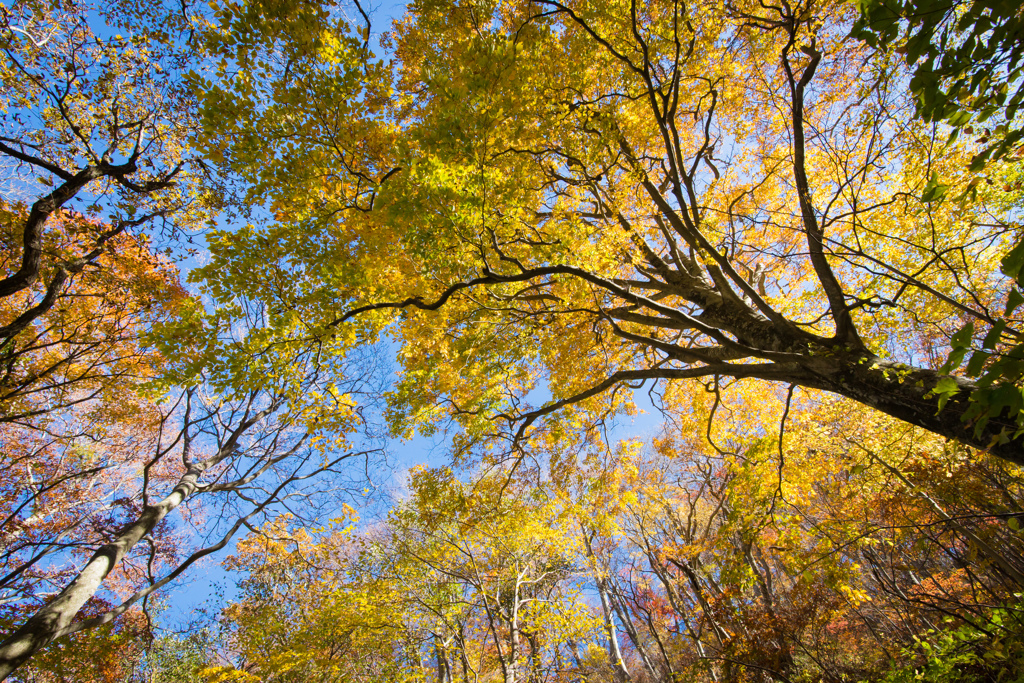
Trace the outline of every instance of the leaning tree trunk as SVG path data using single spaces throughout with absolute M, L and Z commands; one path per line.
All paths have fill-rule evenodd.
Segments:
M 64 590 L 42 607 L 0 645 L 0 680 L 4 680 L 38 651 L 63 634 L 81 608 L 97 591 L 108 574 L 145 535 L 151 532 L 166 515 L 177 507 L 195 491 L 199 480 L 208 463 L 204 462 L 189 469 L 169 495 L 157 504 L 145 507 L 137 519 L 122 530 L 114 540 L 98 549 L 75 578 Z
M 994 455 L 1020 466 L 1024 466 L 1024 441 L 1013 438 L 1018 428 L 1016 420 L 1004 414 L 990 419 L 979 425 L 977 421 L 964 419 L 978 386 L 963 378 L 940 374 L 933 370 L 908 366 L 884 360 L 864 353 L 846 356 L 814 357 L 805 360 L 789 381 L 808 387 L 822 389 L 844 396 L 911 424 Z M 955 381 L 958 389 L 940 409 L 940 397 L 933 392 L 942 379 Z

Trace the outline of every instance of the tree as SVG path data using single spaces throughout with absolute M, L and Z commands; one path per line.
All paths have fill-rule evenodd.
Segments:
M 1017 114 L 1024 100 L 1024 87 L 1021 83 L 1022 51 L 1021 40 L 1024 23 L 1016 3 L 1002 1 L 958 2 L 911 0 L 904 2 L 870 0 L 860 4 L 861 15 L 854 27 L 854 34 L 873 45 L 898 49 L 915 72 L 909 87 L 915 96 L 919 114 L 928 121 L 944 121 L 952 127 L 954 135 L 979 133 L 978 142 L 984 146 L 971 164 L 980 168 L 989 157 L 997 159 L 1014 153 L 1023 135 Z
M 354 532 L 351 508 L 322 527 L 308 528 L 286 514 L 258 528 L 238 543 L 237 552 L 224 563 L 231 569 L 242 573 L 240 601 L 225 607 L 221 623 L 228 635 L 227 666 L 209 666 L 203 673 L 207 681 L 316 681 L 324 683 L 348 680 L 402 680 L 421 666 L 408 636 L 414 629 L 401 584 L 384 581 L 377 565 L 391 563 L 389 557 L 371 558 L 364 556 L 361 540 Z
M 495 678 L 508 683 L 558 681 L 574 670 L 587 641 L 601 631 L 598 618 L 583 600 L 584 577 L 572 551 L 576 537 L 560 532 L 559 500 L 546 500 L 541 490 L 509 481 L 497 472 L 463 485 L 446 469 L 418 469 L 410 475 L 411 499 L 392 508 L 385 523 L 357 534 L 352 528 L 313 536 L 303 529 L 285 528 L 287 519 L 247 537 L 229 566 L 246 572 L 241 600 L 224 611 L 239 656 L 236 665 L 218 670 L 216 680 L 378 680 L 382 675 L 395 680 L 434 680 L 445 683 Z
M 447 468 L 414 470 L 407 493 L 383 519 L 357 528 L 344 518 L 333 528 L 304 529 L 283 518 L 243 540 L 229 567 L 243 572 L 241 596 L 222 615 L 231 635 L 234 665 L 209 671 L 211 680 L 435 680 L 439 683 L 485 679 L 551 681 L 582 678 L 601 682 L 874 680 L 908 666 L 935 645 L 947 660 L 926 665 L 941 672 L 968 662 L 978 671 L 996 671 L 1019 656 L 1020 528 L 1021 481 L 1004 464 L 849 402 L 810 392 L 794 405 L 784 434 L 763 425 L 779 423 L 786 397 L 765 393 L 763 383 L 747 381 L 743 389 L 759 399 L 752 422 L 715 420 L 711 443 L 698 433 L 712 410 L 734 410 L 737 397 L 706 396 L 649 444 L 629 440 L 554 459 L 535 452 L 530 464 L 475 470 L 462 482 Z M 982 662 L 979 649 L 992 642 L 1006 642 Z
M 21 680 L 36 683 L 63 683 L 78 680 L 93 680 L 104 683 L 121 683 L 130 679 L 135 664 L 144 655 L 147 644 L 152 635 L 146 616 L 140 612 L 135 612 L 116 622 L 106 624 L 99 628 L 77 634 L 42 652 L 26 667 L 19 672 Z M 98 601 L 86 607 L 86 612 L 100 611 L 109 606 Z
M 750 378 L 834 392 L 918 426 L 1022 464 L 1015 412 L 1002 404 L 990 418 L 965 421 L 978 385 L 940 369 L 952 334 L 967 321 L 995 335 L 998 349 L 1018 338 L 1018 320 L 999 320 L 1011 285 L 994 266 L 1020 230 L 1013 218 L 1021 193 L 987 186 L 969 166 L 978 147 L 962 139 L 944 146 L 945 134 L 917 120 L 901 63 L 846 37 L 855 18 L 846 4 L 537 2 L 420 2 L 394 30 L 395 72 L 357 65 L 362 43 L 338 25 L 268 21 L 256 32 L 249 17 L 284 12 L 256 3 L 223 15 L 216 36 L 227 63 L 254 66 L 206 83 L 206 150 L 249 191 L 245 199 L 265 208 L 244 231 L 220 231 L 211 246 L 212 263 L 197 274 L 215 299 L 237 292 L 263 297 L 271 309 L 304 322 L 271 336 L 279 343 L 300 345 L 385 332 L 400 342 L 403 376 L 393 396 L 395 429 L 430 428 L 451 417 L 462 426 L 461 449 L 500 436 L 518 447 L 574 410 L 584 422 L 625 409 L 631 388 L 699 380 L 711 388 L 727 378 Z M 978 193 L 969 204 L 941 201 L 969 187 Z M 1016 173 L 1008 165 L 988 173 Z
M 153 241 L 174 213 L 188 230 L 185 206 L 193 202 L 180 158 L 188 98 L 172 102 L 181 80 L 175 78 L 186 52 L 172 44 L 189 21 L 179 10 L 164 16 L 132 6 L 58 5 L 28 1 L 5 6 L 0 17 L 0 78 L 3 84 L 0 156 L 3 161 L 2 243 L 0 285 L 0 439 L 4 446 L 0 532 L 5 547 L 0 560 L 5 627 L 17 621 L 36 601 L 60 591 L 73 556 L 102 541 L 130 506 L 133 486 L 129 483 L 146 464 L 148 439 L 159 420 L 141 385 L 154 379 L 164 359 L 144 338 L 153 324 L 178 312 L 186 297 L 175 269 L 152 249 Z M 150 61 L 164 72 L 147 77 Z
M 8 675 L 54 639 L 109 623 L 166 585 L 203 557 L 223 548 L 240 528 L 281 506 L 293 506 L 300 513 L 316 508 L 316 498 L 330 498 L 334 488 L 319 480 L 315 488 L 308 487 L 317 476 L 336 472 L 352 458 L 366 458 L 372 451 L 349 448 L 344 436 L 361 426 L 361 419 L 351 403 L 347 410 L 336 406 L 327 415 L 311 405 L 298 403 L 271 387 L 236 399 L 191 388 L 182 392 L 175 404 L 158 412 L 145 444 L 134 444 L 150 451 L 133 463 L 142 470 L 121 489 L 108 525 L 96 537 L 81 533 L 62 549 L 66 555 L 82 555 L 58 594 L 40 595 L 40 605 L 0 643 L 0 678 Z M 86 618 L 73 621 L 113 572 L 127 574 L 128 593 L 108 608 Z M 177 541 L 183 548 L 165 547 L 160 538 L 160 525 L 180 507 L 196 530 Z M 21 564 L 18 573 L 30 569 L 34 560 Z M 307 382 L 306 393 L 314 393 L 318 385 Z M 100 501 L 107 491 L 92 492 Z M 40 545 L 53 545 L 48 537 Z
M 103 403 L 121 390 L 126 401 L 134 386 L 152 379 L 161 361 L 157 352 L 144 338 L 151 325 L 175 315 L 187 297 L 173 265 L 153 253 L 146 237 L 121 233 L 110 238 L 88 268 L 65 281 L 54 294 L 49 309 L 34 312 L 31 320 L 4 336 L 0 382 L 0 423 L 41 430 L 53 425 L 62 411 L 94 402 Z M 61 210 L 50 218 L 51 227 L 42 243 L 47 254 L 59 255 L 74 251 L 78 234 L 100 229 L 84 216 Z M 0 300 L 0 310 L 6 319 L 17 319 L 20 311 L 28 307 L 41 288 L 33 287 Z M 25 210 L 0 205 L 6 231 L 24 218 Z M 6 266 L 18 255 L 17 237 L 7 232 L 4 236 Z
M 1022 37 L 1024 26 L 1017 4 L 1001 2 L 863 2 L 852 34 L 882 49 L 892 49 L 902 54 L 914 73 L 909 86 L 915 98 L 918 114 L 926 121 L 941 122 L 950 129 L 950 142 L 962 135 L 975 137 L 979 147 L 971 162 L 971 170 L 983 170 L 988 159 L 1006 159 L 1019 164 L 1022 134 L 1019 111 L 1024 95 L 1021 77 Z M 979 388 L 972 396 L 971 406 L 964 419 L 978 423 L 1003 414 L 1024 426 L 1020 396 L 1023 371 L 1019 362 L 1024 353 L 1019 340 L 1012 333 L 1004 338 L 1001 331 L 1014 328 L 1013 312 L 1023 298 L 1020 280 L 1024 246 L 1017 235 L 1017 244 L 1002 259 L 1002 272 L 1015 281 L 1008 294 L 1004 315 L 990 328 L 976 329 L 970 320 L 952 337 L 953 347 L 944 370 L 956 370 L 970 352 L 971 358 L 962 372 L 975 380 Z M 984 180 L 1002 184 L 1008 192 L 1019 187 L 1019 172 L 1001 173 L 997 167 Z M 979 175 L 955 201 L 973 201 L 974 187 L 983 180 Z M 941 194 L 946 189 L 936 183 L 935 190 Z
M 21 297 L 19 309 L 0 329 L 3 339 L 11 338 L 53 307 L 70 278 L 96 265 L 116 236 L 163 228 L 168 232 L 186 232 L 204 217 L 185 159 L 188 130 L 193 126 L 193 103 L 181 74 L 198 60 L 194 48 L 187 39 L 195 17 L 186 2 L 172 8 L 121 2 L 62 6 L 27 0 L 5 6 L 0 17 L 0 81 L 3 85 L 3 130 L 0 141 L 8 199 L 28 198 L 15 214 L 6 213 L 10 255 L 0 286 L 0 298 Z M 49 231 L 65 206 L 84 218 L 58 248 Z
M 53 640 L 69 636 L 86 651 L 95 651 L 96 676 L 121 676 L 129 649 L 102 646 L 102 633 L 151 635 L 150 598 L 198 561 L 225 546 L 240 528 L 284 507 L 304 518 L 351 490 L 342 466 L 377 452 L 374 443 L 357 437 L 367 425 L 363 394 L 380 394 L 371 347 L 337 362 L 311 363 L 310 351 L 252 354 L 237 336 L 266 322 L 265 307 L 236 298 L 222 328 L 201 328 L 202 302 L 186 296 L 170 259 L 195 253 L 188 245 L 220 200 L 188 144 L 198 120 L 186 73 L 204 68 L 205 51 L 196 31 L 202 19 L 190 3 L 80 3 L 64 5 L 28 0 L 3 8 L 0 18 L 0 78 L 2 85 L 0 152 L 5 164 L 0 294 L 0 436 L 5 460 L 0 485 L 0 523 L 4 638 L 0 646 L 0 678 L 4 678 Z M 244 383 L 224 383 L 224 376 L 241 368 L 249 375 Z M 233 349 L 214 358 L 206 353 L 206 342 Z M 265 362 L 279 365 L 261 374 Z
M 171 634 L 154 637 L 152 626 L 140 611 L 92 630 L 76 633 L 41 652 L 16 674 L 16 680 L 34 683 L 71 683 L 85 680 L 106 683 L 206 683 L 200 672 L 207 667 L 214 652 L 210 631 L 203 630 L 187 635 Z
M 52 307 L 7 339 L 3 349 L 3 376 L 0 382 L 0 440 L 5 458 L 0 480 L 0 536 L 5 550 L 0 554 L 0 589 L 5 603 L 22 604 L 38 591 L 52 591 L 43 568 L 52 554 L 86 540 L 85 527 L 104 524 L 99 520 L 125 501 L 122 490 L 145 462 L 146 438 L 156 423 L 155 409 L 142 390 L 142 384 L 153 379 L 164 360 L 143 338 L 153 322 L 167 318 L 180 308 L 186 298 L 173 268 L 153 255 L 142 239 L 123 234 L 113 237 L 95 266 L 67 281 Z M 57 214 L 47 240 L 48 252 L 65 247 L 84 218 Z M 14 316 L 31 292 L 4 299 L 0 309 Z
M 637 495 L 622 523 L 630 545 L 646 549 L 646 560 L 672 607 L 663 630 L 687 633 L 686 655 L 671 661 L 677 669 L 721 678 L 766 672 L 775 679 L 874 680 L 891 664 L 903 664 L 899 648 L 913 649 L 917 638 L 930 642 L 955 619 L 1008 635 L 1013 629 L 988 620 L 984 594 L 998 604 L 1012 604 L 1021 579 L 1015 523 L 1005 524 L 1020 507 L 1013 468 L 868 410 L 808 392 L 804 399 L 793 404 L 783 433 L 763 426 L 779 423 L 786 398 L 762 396 L 757 408 L 737 404 L 737 398 L 708 396 L 655 441 L 656 456 L 627 460 L 622 488 Z M 745 426 L 724 416 L 715 422 L 711 445 L 695 434 L 712 410 L 729 415 L 744 409 L 758 414 Z M 634 608 L 643 635 L 644 609 Z M 674 628 L 671 619 L 682 620 L 689 628 Z

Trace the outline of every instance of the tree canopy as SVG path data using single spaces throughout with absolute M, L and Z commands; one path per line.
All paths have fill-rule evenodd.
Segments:
M 376 381 L 368 352 L 336 361 L 329 382 L 306 354 L 289 358 L 294 378 L 262 377 L 250 390 L 220 389 L 205 368 L 176 379 L 165 370 L 172 357 L 155 343 L 155 329 L 188 320 L 203 304 L 183 287 L 176 263 L 197 253 L 194 240 L 218 205 L 215 177 L 205 172 L 189 141 L 199 123 L 196 97 L 185 75 L 205 59 L 197 38 L 201 16 L 188 4 L 79 3 L 65 5 L 28 0 L 3 7 L 0 17 L 0 59 L 3 182 L 0 275 L 0 436 L 4 461 L 0 481 L 0 678 L 5 678 L 58 637 L 65 640 L 37 661 L 49 675 L 76 677 L 91 669 L 112 681 L 124 671 L 121 660 L 144 649 L 142 641 L 155 637 L 153 615 L 162 588 L 229 541 L 248 522 L 261 523 L 290 503 L 303 519 L 350 488 L 349 460 L 367 465 L 377 446 L 361 438 L 364 422 L 357 397 Z M 265 312 L 253 301 L 234 320 L 239 329 Z M 194 352 L 189 339 L 178 338 L 185 355 Z M 352 378 L 342 372 L 354 362 L 361 368 Z M 80 660 L 66 661 L 69 652 L 80 652 Z
M 416 0 L 383 33 L 366 5 L 303 0 L 60 4 L 22 0 L 2 9 L 0 333 L 0 535 L 7 547 L 0 556 L 0 673 L 60 681 L 95 667 L 107 680 L 192 676 L 199 680 L 424 680 L 779 681 L 975 677 L 1018 665 L 1024 406 L 1024 236 L 1022 232 L 1019 11 L 1003 3 L 561 0 Z M 240 575 L 239 594 L 221 612 L 218 637 L 159 638 L 153 606 L 167 585 L 247 530 L 226 566 Z M 406 491 L 370 521 L 340 503 L 364 499 L 384 440 L 436 437 L 445 458 L 407 472 Z M 661 420 L 655 433 L 629 433 L 628 419 L 644 409 Z M 920 642 L 940 654 L 919 673 Z
M 364 67 L 359 37 L 335 45 L 328 39 L 346 26 L 297 19 L 260 25 L 224 12 L 222 77 L 205 94 L 206 148 L 246 189 L 244 202 L 264 209 L 247 226 L 213 234 L 210 264 L 197 273 L 215 299 L 253 295 L 281 313 L 274 340 L 301 346 L 352 335 L 386 334 L 401 343 L 402 377 L 395 392 L 396 423 L 428 424 L 454 417 L 470 439 L 501 432 L 517 443 L 548 420 L 561 421 L 568 410 L 600 412 L 628 402 L 618 387 L 748 378 L 825 390 L 1018 463 L 1019 387 L 1008 385 L 994 409 L 971 410 L 978 384 L 940 363 L 951 336 L 969 322 L 980 346 L 997 353 L 1016 339 L 1015 305 L 998 261 L 1017 239 L 1018 169 L 1012 160 L 971 167 L 978 146 L 917 118 L 901 61 L 848 37 L 856 13 L 849 5 L 500 3 L 417 3 L 393 31 L 395 62 Z M 552 399 L 530 402 L 538 387 Z

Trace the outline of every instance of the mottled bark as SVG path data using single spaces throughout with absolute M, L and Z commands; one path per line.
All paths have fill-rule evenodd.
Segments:
M 192 467 L 183 477 L 170 494 L 157 504 L 145 507 L 137 519 L 123 529 L 114 540 L 98 549 L 71 583 L 59 594 L 40 609 L 0 645 L 0 680 L 4 679 L 36 653 L 62 634 L 85 603 L 96 593 L 106 576 L 116 567 L 129 551 L 165 517 L 195 491 L 199 478 L 206 467 L 206 463 Z

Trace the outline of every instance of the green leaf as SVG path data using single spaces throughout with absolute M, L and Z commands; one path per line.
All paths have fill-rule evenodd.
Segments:
M 951 352 L 946 362 L 940 369 L 941 372 L 946 373 L 952 372 L 960 366 L 969 349 L 974 333 L 974 327 L 973 322 L 969 322 L 952 336 L 951 341 Z
M 925 187 L 922 194 L 921 199 L 924 202 L 930 202 L 937 201 L 943 198 L 949 187 L 939 182 L 937 173 L 934 172 Z
M 969 346 L 974 334 L 974 327 L 973 322 L 969 322 L 952 336 L 951 341 L 953 348 L 965 348 Z
M 1013 249 L 1002 258 L 1001 263 L 1001 269 L 1003 273 L 1010 277 L 1017 279 L 1024 267 L 1024 240 L 1016 245 Z
M 931 394 L 939 397 L 938 408 L 941 411 L 950 398 L 959 392 L 959 386 L 953 378 L 948 377 L 944 377 L 937 382 L 936 387 L 932 390 Z
M 987 349 L 995 349 L 1007 324 L 1005 320 L 1000 320 L 994 325 L 984 338 L 982 342 L 982 348 Z
M 1011 289 L 1008 298 L 1006 308 L 1004 315 L 1008 316 L 1012 314 L 1014 310 L 1024 302 L 1024 295 L 1016 287 Z
M 991 356 L 990 352 L 978 351 L 973 354 L 967 366 L 965 371 L 968 376 L 976 376 L 981 373 L 985 363 Z

